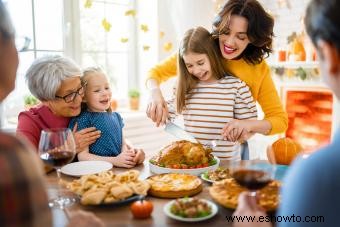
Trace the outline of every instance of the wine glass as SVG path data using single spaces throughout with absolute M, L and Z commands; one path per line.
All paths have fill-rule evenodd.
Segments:
M 60 193 L 60 189 L 59 182 L 61 178 L 60 175 L 60 168 L 64 165 L 70 163 L 74 158 L 76 153 L 76 149 L 74 138 L 71 130 L 67 128 L 56 128 L 54 129 L 48 129 L 42 130 L 40 138 L 39 147 L 39 154 L 44 163 L 55 168 L 57 173 L 58 179 L 58 197 L 55 199 L 50 201 L 49 204 L 50 207 L 63 209 L 65 206 L 69 206 L 75 202 L 75 199 L 73 198 L 62 197 L 59 193 Z
M 235 180 L 238 184 L 250 190 L 252 196 L 256 196 L 257 190 L 262 189 L 271 182 L 274 178 L 276 170 L 276 166 L 273 164 L 271 164 L 264 160 L 242 160 L 240 161 L 235 161 L 231 162 L 230 167 L 231 175 Z

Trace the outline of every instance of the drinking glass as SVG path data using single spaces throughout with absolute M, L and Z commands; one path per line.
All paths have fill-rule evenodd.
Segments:
M 59 182 L 61 178 L 60 175 L 60 168 L 66 164 L 70 163 L 74 158 L 76 153 L 76 149 L 74 138 L 71 130 L 67 128 L 57 128 L 53 129 L 48 129 L 42 130 L 39 145 L 39 154 L 44 163 L 55 168 L 57 173 L 58 179 L 58 197 L 55 199 L 48 202 L 50 207 L 63 209 L 65 206 L 69 206 L 75 202 L 75 198 L 62 197 L 60 194 L 60 189 Z
M 230 165 L 231 176 L 235 179 L 238 184 L 246 188 L 250 191 L 252 196 L 256 196 L 256 191 L 263 188 L 267 185 L 274 179 L 276 168 L 275 164 L 271 164 L 264 160 L 243 160 L 239 161 L 233 161 Z

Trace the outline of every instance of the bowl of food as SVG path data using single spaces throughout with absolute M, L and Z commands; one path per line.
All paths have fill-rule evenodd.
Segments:
M 194 222 L 206 220 L 212 218 L 218 211 L 218 207 L 214 203 L 210 201 L 205 199 L 191 198 L 182 198 L 180 199 L 172 200 L 164 206 L 164 211 L 167 216 L 176 220 L 187 222 Z
M 222 181 L 220 180 L 231 178 L 231 173 L 229 169 L 227 168 L 222 167 L 218 167 L 218 168 L 214 170 L 210 170 L 205 172 L 201 174 L 201 179 L 208 182 L 213 183 L 217 181 Z
M 149 162 L 150 171 L 157 174 L 168 173 L 183 173 L 195 175 L 199 175 L 204 172 L 211 170 L 217 169 L 221 160 L 211 154 L 212 150 L 203 146 L 202 144 L 189 142 L 189 141 L 182 140 L 173 142 L 169 145 L 160 150 L 158 154 L 150 159 Z

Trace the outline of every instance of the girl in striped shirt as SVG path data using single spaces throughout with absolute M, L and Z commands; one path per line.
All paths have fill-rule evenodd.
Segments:
M 234 142 L 222 140 L 222 130 L 228 122 L 234 119 L 257 119 L 257 113 L 256 106 L 248 86 L 238 78 L 226 73 L 220 60 L 219 52 L 209 31 L 202 27 L 197 27 L 186 32 L 180 46 L 178 55 L 179 73 L 179 77 L 177 85 L 174 91 L 174 98 L 168 101 L 168 105 L 171 121 L 178 113 L 183 115 L 185 130 L 196 138 L 200 143 L 206 144 L 215 139 L 217 143 L 213 150 L 213 154 L 221 158 L 232 159 L 240 159 L 240 147 L 238 141 Z

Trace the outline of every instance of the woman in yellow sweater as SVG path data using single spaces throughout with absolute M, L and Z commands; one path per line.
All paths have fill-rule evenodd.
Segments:
M 263 8 L 259 2 L 255 0 L 229 0 L 222 8 L 213 22 L 213 30 L 212 34 L 216 39 L 216 44 L 220 50 L 223 63 L 226 71 L 242 79 L 250 87 L 254 100 L 259 103 L 265 115 L 263 120 L 233 120 L 223 129 L 223 133 L 224 138 L 230 141 L 245 140 L 255 133 L 260 133 L 264 135 L 282 133 L 287 129 L 288 122 L 287 115 L 283 108 L 271 76 L 269 67 L 264 60 L 272 51 L 272 44 L 274 20 Z M 147 114 L 158 126 L 166 121 L 168 115 L 168 111 L 158 84 L 177 74 L 177 53 L 157 65 L 149 71 L 147 82 L 147 86 L 151 92 L 151 100 L 147 108 Z

